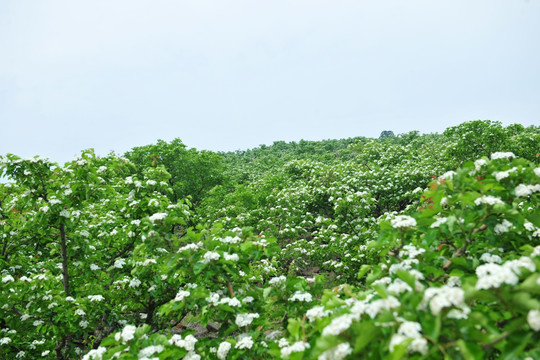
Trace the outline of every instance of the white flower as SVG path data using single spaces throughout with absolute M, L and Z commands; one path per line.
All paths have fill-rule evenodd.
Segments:
M 202 357 L 194 352 L 189 352 L 184 356 L 183 360 L 200 360 L 201 358 Z
M 77 314 L 75 315 L 83 316 L 87 314 L 83 311 L 85 310 L 80 309 L 76 309 L 75 313 Z
M 465 306 L 464 299 L 464 292 L 461 288 L 457 287 L 452 287 L 445 285 L 441 287 L 433 287 L 429 288 L 424 292 L 424 296 L 422 302 L 425 307 L 425 304 L 429 303 L 430 309 L 432 314 L 435 315 L 439 314 L 443 308 L 454 306 L 460 308 Z
M 91 302 L 98 301 L 98 302 L 104 300 L 104 297 L 101 295 L 89 295 L 88 298 Z
M 507 220 L 505 219 L 502 220 L 504 221 L 500 224 L 495 225 L 494 230 L 494 231 L 496 234 L 500 234 L 505 233 L 509 231 L 509 229 L 513 228 L 513 224 Z
M 392 219 L 391 221 L 391 225 L 395 228 L 404 228 L 413 227 L 417 225 L 417 223 L 415 219 L 409 216 L 405 215 L 399 215 Z
M 223 255 L 225 260 L 230 261 L 239 261 L 239 256 L 236 254 L 228 254 L 226 251 Z
M 285 358 L 286 358 L 294 352 L 304 352 L 305 350 L 310 348 L 310 344 L 306 342 L 302 341 L 298 341 L 290 346 L 283 347 L 281 350 L 281 356 Z
M 20 351 L 16 354 L 15 358 L 16 357 L 17 359 L 25 357 L 25 355 L 26 355 L 24 351 Z
M 99 270 L 99 267 L 97 265 L 93 264 L 91 264 L 90 267 L 91 270 L 94 271 Z
M 536 192 L 540 192 L 540 184 L 533 185 L 519 184 L 515 189 L 515 195 L 518 197 L 526 197 Z
M 457 174 L 455 171 L 449 171 L 443 174 L 444 175 L 439 176 L 439 180 L 443 180 L 452 179 L 453 177 L 453 176 Z
M 155 199 L 151 199 L 148 204 L 148 206 L 153 207 L 158 207 L 159 205 L 159 201 Z
M 5 275 L 7 276 L 2 277 L 2 282 L 5 283 L 9 281 L 15 281 L 13 277 L 14 276 L 9 275 Z
M 138 287 L 141 285 L 141 281 L 137 278 L 134 278 L 130 281 L 129 286 L 129 287 L 133 288 Z
M 156 213 L 149 217 L 149 220 L 153 223 L 157 221 L 165 219 L 167 215 L 167 213 Z
M 221 342 L 217 350 L 217 355 L 218 359 L 223 360 L 225 360 L 232 345 L 231 344 L 231 343 L 224 341 L 225 342 Z
M 535 175 L 540 177 L 540 167 L 534 169 L 534 173 L 537 174 Z
M 8 337 L 5 337 L 0 339 L 0 345 L 4 345 L 9 344 L 12 340 L 12 339 Z
M 490 253 L 485 253 L 480 257 L 480 261 L 481 260 L 488 263 L 498 263 L 498 264 L 502 263 L 502 259 L 497 255 L 493 255 Z
M 343 315 L 333 319 L 330 324 L 326 326 L 323 330 L 322 335 L 332 335 L 336 336 L 340 334 L 351 326 L 355 315 L 347 314 Z
M 474 200 L 474 203 L 478 206 L 481 204 L 495 205 L 496 204 L 504 204 L 504 202 L 499 198 L 494 196 L 488 195 L 484 195 Z
M 429 226 L 432 228 L 437 228 L 442 224 L 446 223 L 447 222 L 447 218 L 445 217 L 435 217 L 436 221 Z
M 50 208 L 48 207 L 50 206 L 42 206 L 44 207 L 40 207 L 39 210 L 40 211 L 46 213 L 48 212 Z
M 306 317 L 307 317 L 309 321 L 313 322 L 317 319 L 327 316 L 330 314 L 330 310 L 325 311 L 324 306 L 316 306 L 306 312 Z
M 251 349 L 254 343 L 251 337 L 252 336 L 250 336 L 246 334 L 243 334 L 238 337 L 238 340 L 235 346 L 236 349 Z
M 272 285 L 278 285 L 284 283 L 286 281 L 286 277 L 284 276 L 280 276 L 278 277 L 274 277 L 270 279 L 269 284 Z
M 226 298 L 222 298 L 219 302 L 219 304 L 226 304 L 232 307 L 241 307 L 242 305 L 240 301 L 236 298 L 230 298 L 224 297 Z
M 540 311 L 538 310 L 530 310 L 527 316 L 527 320 L 529 325 L 532 329 L 536 331 L 540 331 Z
M 213 260 L 217 260 L 220 258 L 220 254 L 216 252 L 209 251 L 205 253 L 203 257 L 202 263 L 207 264 L 211 261 Z
M 164 350 L 164 346 L 162 345 L 152 345 L 139 350 L 138 358 L 140 359 L 144 357 L 148 357 L 156 353 L 159 353 L 163 351 Z
M 107 348 L 103 347 L 98 347 L 98 349 L 91 350 L 84 356 L 82 360 L 102 360 L 102 356 L 104 355 L 107 350 Z
M 179 290 L 175 298 L 175 301 L 183 301 L 185 297 L 189 296 L 191 292 L 183 290 Z
M 174 335 L 173 335 L 169 341 L 169 344 L 178 346 L 183 348 L 188 351 L 194 351 L 195 349 L 195 345 L 198 340 L 192 335 L 188 335 L 183 340 L 181 335 L 176 334 Z
M 61 210 L 59 214 L 60 216 L 64 217 L 69 218 L 70 214 L 69 211 L 64 209 L 65 210 Z
M 479 159 L 474 162 L 475 168 L 476 171 L 480 170 L 481 167 L 487 164 L 487 161 L 484 159 Z
M 509 177 L 509 174 L 518 170 L 516 169 L 518 168 L 514 167 L 513 168 L 506 171 L 496 172 L 493 173 L 497 181 L 501 181 L 501 180 L 506 178 Z
M 342 343 L 328 350 L 321 354 L 318 358 L 318 360 L 341 360 L 352 353 L 352 349 L 349 343 Z
M 83 328 L 86 328 L 88 326 L 89 322 L 85 320 L 83 320 L 79 322 L 79 326 Z
M 236 325 L 239 327 L 244 327 L 250 325 L 255 318 L 259 318 L 260 315 L 257 313 L 239 313 L 241 314 L 237 314 L 235 321 Z
M 147 180 L 146 183 L 147 185 L 152 186 L 156 185 L 157 183 L 156 181 L 152 180 Z
M 515 158 L 515 155 L 511 152 L 496 152 L 491 154 L 491 160 L 500 159 L 508 159 Z
M 124 268 L 122 267 L 126 264 L 126 260 L 122 258 L 115 260 L 114 265 L 115 268 Z
M 136 327 L 132 325 L 126 325 L 121 332 L 117 332 L 115 335 L 115 340 L 118 341 L 122 340 L 124 344 L 134 338 L 134 334 L 136 330 Z
M 310 293 L 306 292 L 296 291 L 293 295 L 293 296 L 289 298 L 289 301 L 312 302 L 312 296 Z

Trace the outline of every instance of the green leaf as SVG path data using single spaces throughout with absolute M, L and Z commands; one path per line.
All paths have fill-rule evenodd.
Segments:
M 362 265 L 359 270 L 357 275 L 357 279 L 361 279 L 370 269 L 371 271 L 372 266 L 370 265 Z

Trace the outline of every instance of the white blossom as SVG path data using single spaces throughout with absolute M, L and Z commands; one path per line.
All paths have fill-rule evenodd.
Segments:
M 236 315 L 236 317 L 235 322 L 238 327 L 245 327 L 251 324 L 252 322 L 255 318 L 259 318 L 260 315 L 257 313 L 240 313 Z
M 491 160 L 500 159 L 508 159 L 515 158 L 515 155 L 511 152 L 496 152 L 491 154 Z
M 231 348 L 231 343 L 224 341 L 225 342 L 221 342 L 217 350 L 217 358 L 221 360 L 225 360 Z
M 527 320 L 529 325 L 532 329 L 536 331 L 540 331 L 540 311 L 538 310 L 530 310 L 527 316 Z
M 392 219 L 391 221 L 391 225 L 395 228 L 404 228 L 413 227 L 417 225 L 417 223 L 415 219 L 410 216 L 406 215 L 399 215 Z

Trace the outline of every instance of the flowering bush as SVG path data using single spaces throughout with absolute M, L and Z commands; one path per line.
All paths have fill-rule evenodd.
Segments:
M 508 130 L 489 123 L 485 127 L 496 132 L 503 151 L 483 154 L 482 145 L 459 142 L 460 151 L 448 149 L 469 126 L 447 131 L 448 143 L 435 136 L 420 136 L 415 133 L 375 140 L 362 139 L 347 150 L 332 148 L 347 159 L 305 156 L 282 164 L 272 159 L 269 174 L 256 171 L 243 177 L 239 159 L 229 174 L 243 181 L 227 191 L 220 184 L 193 209 L 187 200 L 171 203 L 173 186 L 169 173 L 154 160 L 147 168 L 113 155 L 99 159 L 89 150 L 63 167 L 38 157 L 24 160 L 12 155 L 2 158 L 1 170 L 10 181 L 0 186 L 0 358 L 167 359 L 242 359 L 265 358 L 300 359 L 408 358 L 421 359 L 540 358 L 540 217 L 537 210 L 540 197 L 540 165 L 527 151 L 524 158 L 512 153 L 514 144 L 523 144 L 519 131 L 536 140 L 534 129 Z M 478 156 L 455 167 L 461 152 Z M 304 142 L 298 151 L 310 147 Z

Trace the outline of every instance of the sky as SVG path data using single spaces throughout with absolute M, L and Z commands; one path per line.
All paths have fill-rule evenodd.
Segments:
M 249 0 L 147 0 L 37 1 L 4 0 L 0 1 L 0 154 L 13 153 L 23 157 L 42 155 L 60 163 L 70 160 L 84 149 L 94 148 L 98 154 L 123 153 L 133 147 L 179 138 L 189 147 L 217 151 L 245 149 L 280 141 L 316 140 L 357 136 L 378 137 L 383 130 L 391 130 L 396 134 L 417 130 L 423 133 L 439 132 L 469 120 L 488 119 L 508 124 L 540 125 L 540 0 Z

